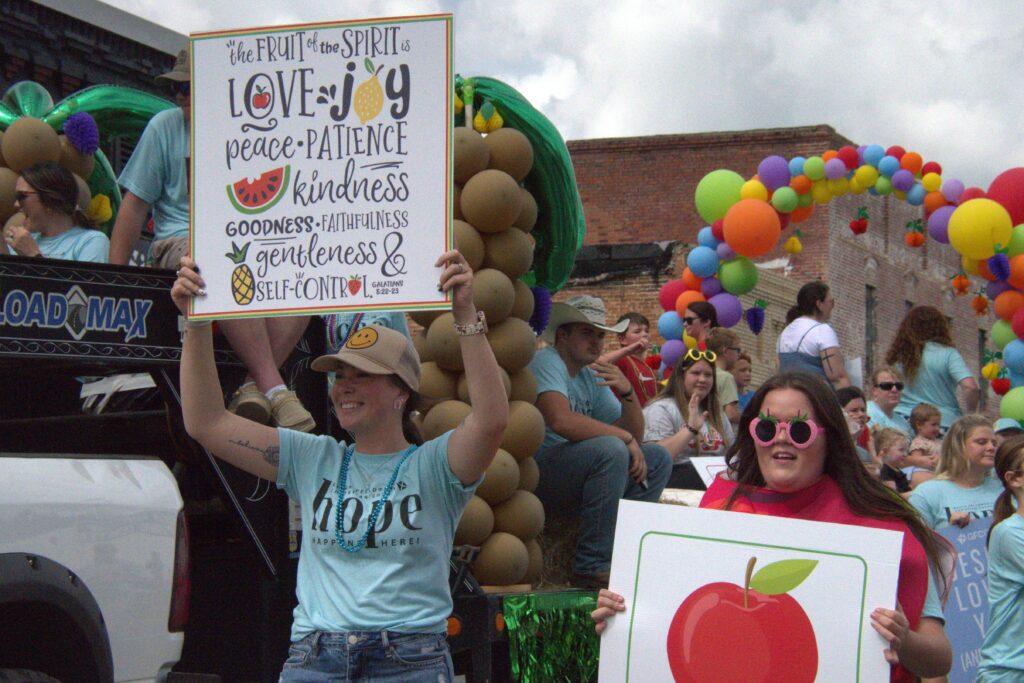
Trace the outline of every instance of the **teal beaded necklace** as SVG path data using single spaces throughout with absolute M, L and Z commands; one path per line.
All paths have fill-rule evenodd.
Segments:
M 358 552 L 364 548 L 371 532 L 375 527 L 380 512 L 386 503 L 396 482 L 400 469 L 416 450 L 416 445 L 410 445 L 405 451 L 385 487 L 380 500 L 373 508 L 367 523 L 367 527 L 361 538 L 355 542 L 346 541 L 342 536 L 343 518 L 343 502 L 346 489 L 348 472 L 355 449 L 354 445 L 346 447 L 341 464 L 338 478 L 337 491 L 338 499 L 335 518 L 336 525 L 335 536 L 340 548 L 350 553 Z

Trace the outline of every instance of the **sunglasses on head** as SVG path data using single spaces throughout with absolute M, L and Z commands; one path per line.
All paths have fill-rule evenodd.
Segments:
M 717 355 L 711 351 L 701 351 L 695 348 L 690 348 L 684 359 L 696 362 L 700 360 L 705 360 L 710 363 L 714 364 L 717 359 Z
M 765 447 L 772 445 L 777 439 L 781 431 L 785 430 L 790 441 L 797 449 L 804 449 L 810 446 L 816 439 L 825 430 L 807 417 L 799 415 L 788 421 L 781 421 L 770 415 L 759 412 L 759 416 L 751 421 L 749 427 L 749 433 L 758 445 Z
M 905 385 L 901 382 L 881 382 L 876 384 L 876 387 L 881 389 L 884 391 L 890 391 L 894 388 L 900 391 L 902 391 Z
M 190 93 L 190 81 L 172 81 L 169 86 L 171 94 L 174 95 L 180 94 L 187 97 Z

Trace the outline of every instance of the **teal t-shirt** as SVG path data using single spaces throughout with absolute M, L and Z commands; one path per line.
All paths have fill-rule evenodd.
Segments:
M 81 228 L 76 226 L 60 234 L 50 237 L 45 237 L 38 233 L 31 233 L 42 255 L 47 258 L 99 263 L 107 263 L 109 255 L 109 240 L 107 236 L 98 230 Z
M 189 202 L 186 160 L 190 155 L 189 134 L 182 110 L 178 107 L 158 112 L 148 123 L 136 147 L 117 181 L 121 186 L 151 205 L 154 225 L 154 241 L 177 236 L 187 236 L 189 228 Z
M 989 615 L 985 639 L 981 651 L 978 680 L 984 682 L 1024 680 L 1024 519 L 1017 513 L 998 524 L 993 530 L 989 541 L 988 574 Z
M 590 368 L 582 368 L 575 377 L 570 378 L 565 364 L 554 347 L 546 347 L 535 354 L 529 365 L 537 383 L 537 395 L 553 390 L 567 397 L 571 410 L 608 424 L 613 423 L 621 417 L 621 405 L 609 387 L 598 384 L 598 379 Z M 542 449 L 568 441 L 546 426 Z
M 920 403 L 928 403 L 937 407 L 941 413 L 941 424 L 944 431 L 962 414 L 956 396 L 956 387 L 960 381 L 973 376 L 959 352 L 954 348 L 940 345 L 933 342 L 927 342 L 924 347 L 919 368 L 914 379 L 907 381 L 899 403 L 894 411 L 904 419 L 909 419 L 912 410 Z M 901 374 L 906 377 L 901 367 L 897 367 Z
M 949 515 L 953 512 L 968 512 L 972 519 L 991 517 L 996 499 L 1003 489 L 1002 483 L 992 477 L 987 477 L 981 485 L 973 488 L 962 487 L 947 479 L 933 479 L 923 482 L 914 489 L 909 498 L 909 502 L 919 513 L 924 521 L 930 528 L 937 530 L 949 527 Z
M 446 452 L 451 431 L 420 446 L 401 468 L 391 493 L 363 550 L 351 554 L 338 546 L 335 533 L 338 498 L 337 483 L 345 445 L 331 438 L 279 428 L 280 461 L 277 485 L 301 506 L 303 530 L 296 586 L 298 604 L 293 613 L 292 642 L 314 631 L 389 630 L 408 633 L 443 633 L 452 608 L 448 579 L 450 558 L 456 526 L 479 481 L 467 486 L 461 483 L 449 466 Z M 349 469 L 343 503 L 343 540 L 357 542 L 366 530 L 368 519 L 404 452 L 387 455 L 367 455 L 355 452 Z
M 866 406 L 868 415 L 870 419 L 868 426 L 872 429 L 889 428 L 895 429 L 910 437 L 912 433 L 909 423 L 906 419 L 894 411 L 892 417 L 887 416 L 877 403 L 873 401 L 869 401 Z

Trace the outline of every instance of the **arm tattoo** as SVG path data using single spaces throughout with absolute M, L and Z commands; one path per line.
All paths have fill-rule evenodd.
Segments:
M 270 445 L 263 449 L 257 447 L 253 445 L 247 440 L 230 440 L 229 442 L 245 449 L 259 453 L 266 462 L 274 466 L 279 466 L 279 456 L 280 450 L 279 446 Z

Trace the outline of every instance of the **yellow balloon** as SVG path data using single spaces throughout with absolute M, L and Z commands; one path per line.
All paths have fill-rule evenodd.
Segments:
M 857 179 L 855 175 L 854 177 L 849 180 L 849 191 L 853 194 L 857 195 L 861 194 L 866 191 L 867 188 L 862 185 Z
M 932 172 L 924 175 L 921 182 L 924 189 L 930 192 L 937 191 L 940 189 L 942 181 L 941 177 L 938 173 Z
M 831 200 L 832 196 L 828 186 L 828 181 L 824 180 L 814 181 L 812 185 L 812 198 L 816 204 L 826 204 Z
M 964 255 L 961 258 L 961 265 L 966 274 L 977 275 L 979 261 L 968 256 Z
M 758 180 L 752 179 L 745 182 L 741 188 L 740 195 L 742 199 L 759 199 L 765 201 L 768 199 L 768 192 L 766 187 Z
M 839 178 L 833 179 L 828 181 L 828 188 L 833 196 L 841 196 L 850 191 L 850 183 L 844 176 Z
M 688 349 L 696 348 L 697 342 L 696 338 L 690 336 L 684 332 L 682 340 Z
M 873 187 L 879 176 L 878 170 L 872 166 L 865 164 L 856 169 L 853 177 L 865 188 Z
M 1013 224 L 1009 214 L 1003 206 L 994 200 L 983 198 L 978 198 L 966 202 L 958 207 L 950 217 L 948 227 L 949 242 L 957 252 L 964 256 L 968 256 L 976 260 L 986 259 L 994 255 L 997 245 L 1004 247 L 1008 245 L 1012 235 Z
M 901 191 L 897 190 L 893 190 L 892 194 L 896 197 L 901 200 L 905 200 L 906 198 L 906 192 Z

